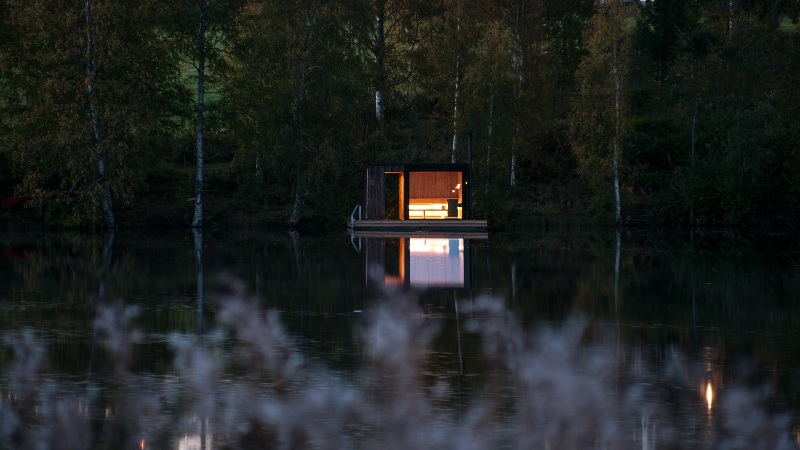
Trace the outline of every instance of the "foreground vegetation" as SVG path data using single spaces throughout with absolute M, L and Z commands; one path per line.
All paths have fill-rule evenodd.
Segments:
M 512 219 L 542 215 L 589 216 L 604 223 L 747 228 L 767 232 L 793 232 L 800 217 L 800 125 L 798 3 L 767 0 L 744 2 L 703 2 L 696 0 L 625 2 L 566 1 L 356 0 L 346 2 L 243 0 L 177 2 L 84 0 L 0 1 L 0 140 L 0 194 L 5 197 L 31 196 L 3 213 L 4 220 L 28 220 L 55 226 L 223 226 L 227 224 L 340 224 L 360 198 L 363 165 L 378 162 L 465 162 L 468 132 L 472 135 L 475 211 L 498 227 Z
M 705 449 L 725 448 L 794 449 L 796 433 L 788 413 L 768 410 L 769 390 L 740 382 L 727 383 L 721 400 L 696 392 L 710 386 L 705 361 L 641 348 L 622 346 L 607 326 L 572 320 L 561 327 L 544 326 L 529 332 L 496 299 L 482 298 L 461 305 L 467 335 L 478 345 L 483 374 L 469 377 L 469 389 L 447 383 L 454 376 L 435 362 L 442 352 L 431 345 L 437 334 L 437 319 L 423 314 L 414 298 L 400 295 L 374 302 L 354 329 L 363 362 L 350 371 L 335 371 L 308 357 L 285 331 L 276 312 L 261 312 L 240 294 L 219 300 L 216 327 L 167 336 L 174 359 L 163 374 L 135 370 L 133 363 L 143 334 L 136 325 L 137 309 L 115 302 L 98 304 L 92 340 L 97 339 L 97 370 L 72 377 L 49 373 L 44 340 L 30 329 L 7 334 L 3 343 L 14 352 L 0 376 L 0 445 L 6 448 L 161 448 L 191 446 L 213 448 L 421 448 L 607 448 L 632 449 L 655 447 Z

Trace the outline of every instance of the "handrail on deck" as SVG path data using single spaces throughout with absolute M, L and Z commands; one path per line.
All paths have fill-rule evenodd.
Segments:
M 353 210 L 351 214 L 350 221 L 351 228 L 353 228 L 355 223 L 355 215 L 357 210 L 358 212 L 358 220 L 361 220 L 361 205 L 357 204 Z

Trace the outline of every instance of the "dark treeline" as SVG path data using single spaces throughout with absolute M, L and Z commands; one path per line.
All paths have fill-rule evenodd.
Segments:
M 63 226 L 198 226 L 209 223 L 270 221 L 308 224 L 310 218 L 343 219 L 360 199 L 363 165 L 378 162 L 466 162 L 468 133 L 473 134 L 473 196 L 476 214 L 500 225 L 512 219 L 544 215 L 590 215 L 604 222 L 618 224 L 756 228 L 763 231 L 790 231 L 799 214 L 800 166 L 800 3 L 793 0 L 660 0 L 656 1 L 532 0 L 183 0 L 170 3 L 156 0 L 1 0 L 0 7 L 0 193 L 4 197 L 31 196 L 24 204 L 38 220 Z

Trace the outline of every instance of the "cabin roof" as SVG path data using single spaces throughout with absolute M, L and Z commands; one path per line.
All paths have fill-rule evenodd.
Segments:
M 373 164 L 368 164 L 366 168 L 378 169 L 382 168 L 384 172 L 402 172 L 407 171 L 411 172 L 416 171 L 444 171 L 448 172 L 455 171 L 463 171 L 468 170 L 470 164 L 464 163 L 393 163 L 389 164 L 385 163 L 377 163 Z

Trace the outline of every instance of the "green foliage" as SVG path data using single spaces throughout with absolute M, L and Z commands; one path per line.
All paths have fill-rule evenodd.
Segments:
M 796 95 L 785 81 L 792 63 L 785 56 L 792 46 L 791 40 L 779 34 L 770 33 L 766 24 L 744 10 L 734 23 L 735 28 L 719 26 L 720 22 L 711 20 L 720 11 L 712 10 L 701 11 L 702 15 L 684 31 L 676 58 L 659 69 L 643 64 L 633 76 L 638 91 L 633 106 L 637 117 L 630 147 L 637 150 L 627 156 L 638 180 L 645 182 L 638 187 L 651 194 L 650 204 L 639 203 L 637 212 L 667 223 L 686 223 L 690 218 L 700 225 L 717 226 L 736 226 L 750 219 L 798 208 L 793 195 L 797 185 L 790 161 L 796 161 L 794 121 L 788 117 L 797 109 L 785 100 Z
M 633 223 L 687 224 L 690 219 L 708 226 L 736 226 L 763 216 L 800 214 L 800 97 L 800 33 L 796 32 L 800 7 L 794 2 L 737 2 L 727 5 L 689 0 L 637 2 L 570 0 L 564 2 L 369 0 L 336 2 L 313 0 L 239 0 L 180 2 L 92 0 L 96 59 L 94 79 L 102 142 L 96 146 L 87 93 L 87 32 L 82 2 L 1 0 L 0 5 L 0 145 L 14 171 L 5 175 L 6 195 L 32 194 L 32 205 L 48 222 L 80 226 L 101 224 L 102 183 L 109 183 L 117 206 L 157 201 L 162 209 L 184 211 L 194 188 L 196 93 L 199 7 L 203 5 L 207 28 L 204 144 L 209 192 L 287 216 L 344 217 L 360 199 L 363 165 L 378 162 L 430 162 L 467 161 L 467 132 L 473 135 L 473 212 L 496 223 L 543 214 L 592 214 L 605 221 L 614 211 L 613 168 L 616 147 L 624 215 Z M 616 110 L 611 60 L 617 45 L 620 104 Z M 386 120 L 376 122 L 375 93 L 385 94 Z M 99 155 L 107 157 L 107 177 L 99 176 Z M 382 35 L 375 22 L 378 16 L 385 18 Z M 512 159 L 516 186 L 511 187 Z
M 299 1 L 291 3 L 280 2 L 268 3 L 244 12 L 238 23 L 237 33 L 231 43 L 232 69 L 228 74 L 226 93 L 226 107 L 233 111 L 232 127 L 239 143 L 235 159 L 246 195 L 273 207 L 290 207 L 299 188 L 307 197 L 308 206 L 319 214 L 336 214 L 328 208 L 342 206 L 335 200 L 343 197 L 330 187 L 340 185 L 342 175 L 350 177 L 354 174 L 343 169 L 346 164 L 358 161 L 352 154 L 355 134 L 358 130 L 358 114 L 369 93 L 354 82 L 365 77 L 359 70 L 360 61 L 351 47 L 354 43 L 347 37 L 346 6 Z
M 585 39 L 588 53 L 582 60 L 576 75 L 578 96 L 569 117 L 573 147 L 579 171 L 593 191 L 595 212 L 606 211 L 607 198 L 612 198 L 618 217 L 620 208 L 617 185 L 625 192 L 631 188 L 630 179 L 619 174 L 626 174 L 624 159 L 628 146 L 626 142 L 633 118 L 630 112 L 630 90 L 628 77 L 633 56 L 632 48 L 633 36 L 631 21 L 637 17 L 638 11 L 635 6 L 618 0 L 598 5 L 596 12 L 587 26 Z
M 181 96 L 174 67 L 156 30 L 155 20 L 160 16 L 159 4 L 149 2 L 123 3 L 99 1 L 92 2 L 94 61 L 93 85 L 97 103 L 101 141 L 97 144 L 91 121 L 87 88 L 87 30 L 83 4 L 65 1 L 34 3 L 9 0 L 3 4 L 9 12 L 7 24 L 13 37 L 0 54 L 0 78 L 6 82 L 1 103 L 4 119 L 0 125 L 11 142 L 14 166 L 22 178 L 17 193 L 33 195 L 32 206 L 48 210 L 46 218 L 60 224 L 73 226 L 100 223 L 99 205 L 103 184 L 108 183 L 116 200 L 123 206 L 129 203 L 142 181 L 141 167 L 149 153 L 157 148 L 175 130 L 173 116 Z M 98 154 L 104 154 L 107 171 L 103 178 L 97 166 Z

